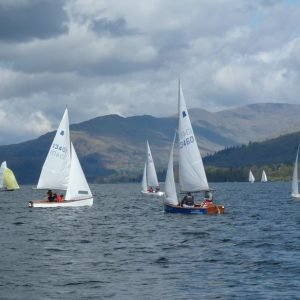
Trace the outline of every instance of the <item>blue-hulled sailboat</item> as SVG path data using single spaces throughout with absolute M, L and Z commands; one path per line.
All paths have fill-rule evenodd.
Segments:
M 178 105 L 178 115 L 179 119 L 178 130 L 179 166 L 179 177 L 180 193 L 192 193 L 205 192 L 206 198 L 201 199 L 201 202 L 189 207 L 181 205 L 177 197 L 176 188 L 174 179 L 173 162 L 173 153 L 175 141 L 175 137 L 171 149 L 166 179 L 165 186 L 164 209 L 166 213 L 198 214 L 219 214 L 224 213 L 224 205 L 217 205 L 212 202 L 211 190 L 208 184 L 203 163 L 192 128 L 188 112 L 182 90 L 181 85 L 179 80 Z

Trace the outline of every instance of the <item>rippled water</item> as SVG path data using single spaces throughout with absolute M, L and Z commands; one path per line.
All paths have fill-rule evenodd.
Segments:
M 1 245 L 0 272 L 0 299 L 185 299 L 300 299 L 300 202 L 289 197 L 290 183 L 249 184 L 245 183 L 211 184 L 217 191 L 215 196 L 226 208 L 226 214 L 214 216 L 164 214 L 161 199 L 143 196 L 139 192 L 141 187 L 137 184 L 101 185 L 90 186 L 97 195 L 93 207 L 83 208 L 31 209 L 26 207 L 29 200 L 38 198 L 39 193 L 24 185 L 19 192 L 0 192 L 0 241 Z

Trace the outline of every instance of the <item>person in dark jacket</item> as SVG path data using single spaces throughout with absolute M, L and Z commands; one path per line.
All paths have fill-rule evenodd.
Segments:
M 194 196 L 192 196 L 192 195 L 189 191 L 186 196 L 185 194 L 185 197 L 182 199 L 181 204 L 182 207 L 194 207 Z

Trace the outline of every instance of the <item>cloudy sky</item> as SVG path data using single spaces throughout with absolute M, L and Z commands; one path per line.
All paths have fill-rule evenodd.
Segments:
M 148 114 L 156 116 L 165 116 L 175 113 L 177 108 L 177 80 L 180 75 L 188 107 L 198 107 L 213 111 L 259 102 L 275 102 L 300 103 L 300 25 L 300 1 L 296 0 L 129 0 L 0 0 L 0 144 L 15 143 L 34 138 L 57 127 L 66 105 L 69 109 L 71 123 L 81 122 L 97 116 L 116 113 L 125 116 Z

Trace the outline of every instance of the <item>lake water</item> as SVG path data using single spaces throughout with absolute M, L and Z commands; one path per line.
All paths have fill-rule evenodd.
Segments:
M 140 195 L 140 184 L 92 185 L 91 189 L 97 196 L 92 207 L 86 208 L 30 209 L 26 206 L 28 201 L 39 197 L 40 191 L 31 190 L 31 186 L 22 186 L 21 191 L 0 193 L 0 241 L 1 245 L 0 268 L 0 299 L 164 299 L 300 299 L 300 202 L 289 197 L 290 183 L 212 183 L 212 187 L 216 188 L 215 199 L 219 199 L 218 203 L 225 205 L 226 214 L 213 216 L 164 214 L 161 199 Z

